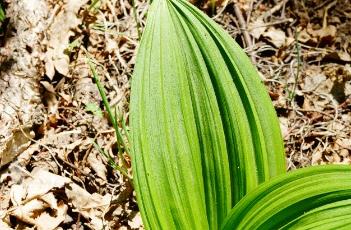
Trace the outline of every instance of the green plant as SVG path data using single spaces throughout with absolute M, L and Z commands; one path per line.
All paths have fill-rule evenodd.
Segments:
M 261 185 L 253 192 L 244 197 L 232 210 L 228 216 L 223 226 L 223 230 L 239 229 L 245 230 L 260 229 L 349 229 L 351 222 L 351 166 L 320 166 L 301 169 L 286 174 L 272 180 Z
M 103 114 L 102 111 L 99 106 L 95 103 L 87 103 L 85 106 L 85 110 L 92 113 L 96 116 L 101 118 L 102 116 L 103 118 Z
M 88 9 L 88 11 L 95 11 L 99 9 L 101 4 L 100 0 L 93 0 L 89 6 Z
M 131 180 L 131 179 L 128 173 L 128 168 L 124 158 L 122 150 L 129 154 L 129 147 L 126 143 L 124 136 L 129 140 L 128 131 L 125 122 L 124 118 L 118 119 L 116 108 L 112 114 L 112 110 L 107 98 L 105 91 L 99 79 L 95 66 L 90 58 L 88 58 L 87 61 L 88 64 L 92 73 L 92 76 L 95 82 L 103 102 L 103 104 L 107 112 L 109 118 L 115 131 L 117 147 L 118 152 L 118 156 L 121 162 L 121 165 L 115 162 L 112 156 L 107 153 L 95 142 L 93 142 L 94 147 L 98 150 L 100 154 L 104 156 L 107 160 L 109 165 L 116 170 L 120 171 L 122 174 Z M 92 104 L 88 107 L 88 103 L 86 110 L 90 111 L 97 115 L 100 115 L 101 111 L 96 105 Z M 121 121 L 123 133 L 122 133 L 118 124 L 119 119 Z
M 294 99 L 296 95 L 296 89 L 298 82 L 300 74 L 302 64 L 301 61 L 301 50 L 298 38 L 299 36 L 299 32 L 297 32 L 295 33 L 295 37 L 296 45 L 295 43 L 296 51 L 296 60 L 297 64 L 296 69 L 296 73 L 294 73 L 294 80 L 293 85 L 291 90 L 289 89 L 287 89 L 288 93 L 288 99 L 290 104 L 292 104 Z
M 145 29 L 139 49 L 132 83 L 131 114 L 132 163 L 136 193 L 146 228 L 157 229 L 161 228 L 174 229 L 181 227 L 185 229 L 197 229 L 218 228 L 231 208 L 235 204 L 247 193 L 255 189 L 258 184 L 285 172 L 285 164 L 282 140 L 276 115 L 267 93 L 256 71 L 245 54 L 229 35 L 205 15 L 186 1 L 176 0 L 156 0 L 151 4 Z
M 347 166 L 326 166 L 300 170 L 286 174 L 283 146 L 278 120 L 268 95 L 256 71 L 245 54 L 229 35 L 204 14 L 184 0 L 154 0 L 151 4 L 145 29 L 141 40 L 132 82 L 131 111 L 131 131 L 133 180 L 139 206 L 145 227 L 151 229 L 303 229 L 310 228 L 319 229 L 326 224 L 329 230 L 348 222 L 347 218 L 351 213 L 350 203 L 351 195 L 351 168 Z M 327 220 L 317 219 L 328 216 Z
M 6 16 L 5 12 L 2 7 L 1 2 L 0 4 L 0 22 L 3 22 L 5 20 Z

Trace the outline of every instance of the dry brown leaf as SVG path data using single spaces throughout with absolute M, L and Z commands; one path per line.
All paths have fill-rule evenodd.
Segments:
M 350 149 L 351 151 L 351 139 L 347 139 L 343 138 L 341 139 L 337 139 L 335 143 L 341 147 L 346 149 Z
M 65 220 L 68 207 L 62 202 L 58 202 L 51 190 L 55 188 L 61 188 L 72 181 L 69 179 L 49 172 L 40 168 L 35 168 L 27 178 L 19 185 L 15 184 L 12 187 L 10 192 L 11 200 L 14 206 L 7 214 L 11 215 L 24 222 L 35 226 L 39 230 L 52 230 Z M 48 208 L 52 209 L 55 215 L 53 215 L 47 211 Z
M 276 48 L 279 48 L 283 46 L 286 42 L 286 37 L 285 32 L 279 29 L 277 29 L 273 27 L 271 27 L 267 32 L 263 33 L 263 36 L 267 38 Z
M 335 39 L 337 30 L 335 26 L 331 25 L 329 25 L 318 30 L 313 30 L 312 25 L 313 24 L 308 24 L 307 27 L 307 32 L 313 37 L 317 38 L 319 43 L 328 44 Z
M 69 178 L 63 177 L 38 168 L 35 168 L 31 174 L 33 178 L 29 178 L 27 182 L 22 185 L 24 185 L 26 190 L 27 190 L 27 195 L 24 200 L 29 200 L 35 197 L 38 197 L 43 195 L 50 191 L 51 189 L 56 188 L 62 188 L 63 186 L 71 181 Z
M 38 143 L 37 143 L 30 145 L 26 150 L 19 155 L 16 161 L 18 162 L 18 164 L 24 167 L 28 165 L 33 154 L 37 151 L 39 151 L 40 147 Z
M 32 199 L 34 200 L 31 200 L 25 204 L 20 206 L 17 206 L 12 212 L 11 210 L 11 215 L 15 216 L 17 218 L 22 221 L 30 224 L 35 225 L 35 218 L 37 217 L 37 213 L 42 211 L 48 207 L 48 205 L 44 202 L 40 200 L 36 199 Z
M 2 146 L 0 144 L 0 167 L 10 162 L 22 152 L 29 146 L 31 142 L 28 137 L 33 138 L 34 136 L 35 135 L 26 128 L 21 128 L 19 129 L 13 129 L 13 133 L 5 140 L 1 140 L 6 144 Z
M 297 39 L 298 41 L 302 43 L 306 43 L 311 42 L 313 38 L 307 33 L 306 29 L 303 29 L 303 30 L 299 32 L 297 36 L 298 36 Z M 315 40 L 314 42 L 316 42 Z
M 81 215 L 90 220 L 91 228 L 94 229 L 102 229 L 103 225 L 103 216 L 105 212 L 109 206 L 111 199 L 111 195 L 107 194 L 104 197 L 96 193 L 91 194 L 84 189 L 77 185 L 73 183 L 66 187 L 65 191 L 68 198 L 72 203 L 77 212 L 79 212 Z
M 65 0 L 61 11 L 57 14 L 48 30 L 48 38 L 49 36 L 47 52 L 45 59 L 45 65 L 46 75 L 52 80 L 55 73 L 55 68 L 61 75 L 67 76 L 69 71 L 69 57 L 63 52 L 68 48 L 69 44 L 69 38 L 75 34 L 70 30 L 75 28 L 81 23 L 81 19 L 77 15 L 80 8 L 84 6 L 87 2 L 87 0 L 73 0 L 75 1 Z
M 320 72 L 316 72 L 313 74 L 312 72 L 311 75 L 307 75 L 304 79 L 304 83 L 302 87 L 303 92 L 309 92 L 314 90 L 318 88 L 320 85 L 321 84 L 326 81 L 327 78 L 326 77 L 324 73 Z
M 76 90 L 74 97 L 74 100 L 78 101 L 80 103 L 86 104 L 94 102 L 99 103 L 101 99 L 99 92 L 97 88 L 92 79 L 93 78 L 85 77 L 87 78 L 83 77 L 85 78 L 81 78 L 77 81 L 75 86 Z
M 14 206 L 18 206 L 22 204 L 22 201 L 25 197 L 27 193 L 27 192 L 23 186 L 14 184 L 16 185 L 14 185 L 12 186 L 10 192 L 11 201 Z
M 142 226 L 142 221 L 140 213 L 137 213 L 131 221 L 128 221 L 128 224 L 131 228 L 136 229 L 140 229 Z
M 40 82 L 48 92 L 55 93 L 55 89 L 52 84 L 47 81 L 40 81 Z
M 340 153 L 339 155 L 345 158 L 349 156 L 349 151 L 346 149 L 342 149 L 341 148 Z
M 265 25 L 263 18 L 258 17 L 254 22 L 250 23 L 249 28 L 250 33 L 254 38 L 259 39 L 264 32 L 266 31 L 267 27 Z
M 289 131 L 289 122 L 288 118 L 284 117 L 279 117 L 280 126 L 283 138 L 284 138 L 288 135 Z
M 68 208 L 63 202 L 60 202 L 55 209 L 55 215 L 53 216 L 46 212 L 43 212 L 39 217 L 35 219 L 35 224 L 38 228 L 38 230 L 47 230 L 56 229 L 65 219 Z
M 98 176 L 105 181 L 107 180 L 106 174 L 107 172 L 106 165 L 103 161 L 100 154 L 96 151 L 94 150 L 89 153 L 87 160 L 92 169 L 96 172 L 97 176 Z
M 44 201 L 37 199 L 33 199 L 23 205 L 17 207 L 10 213 L 15 217 L 24 222 L 34 225 L 39 230 L 55 230 L 58 225 L 64 221 L 67 211 L 68 207 L 62 202 L 55 206 L 56 208 L 54 209 L 55 215 L 50 215 L 46 210 L 51 206 Z
M 318 148 L 312 155 L 312 157 L 311 164 L 314 165 L 318 165 L 322 160 L 322 153 Z
M 13 230 L 13 228 L 11 228 L 8 224 L 4 222 L 0 219 L 0 229 L 3 230 Z
M 339 51 L 336 51 L 329 53 L 326 55 L 325 55 L 323 59 L 331 60 L 336 61 L 351 62 L 351 58 L 350 54 L 346 53 L 348 52 Z

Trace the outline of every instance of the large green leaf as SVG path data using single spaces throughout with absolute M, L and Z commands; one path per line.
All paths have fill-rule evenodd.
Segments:
M 278 177 L 259 186 L 256 191 L 252 192 L 243 198 L 231 211 L 222 227 L 223 230 L 240 229 L 240 230 L 269 229 L 321 229 L 325 230 L 332 229 L 341 229 L 351 223 L 351 167 L 338 165 L 334 166 L 319 166 L 302 169 L 297 170 Z
M 330 203 L 314 209 L 300 216 L 283 227 L 283 229 L 317 229 L 325 230 L 338 229 L 350 229 L 351 221 L 351 199 L 348 199 Z
M 139 49 L 132 82 L 131 113 L 132 161 L 134 181 L 138 202 L 145 226 L 150 229 L 218 229 L 232 206 L 249 191 L 254 189 L 258 184 L 285 171 L 285 165 L 282 141 L 276 116 L 268 96 L 255 70 L 244 53 L 229 36 L 206 16 L 183 0 L 154 0 L 150 7 L 146 26 Z
M 238 202 L 246 193 L 254 188 L 260 183 L 279 174 L 284 173 L 286 169 L 285 165 L 283 144 L 279 125 L 276 114 L 266 90 L 261 82 L 257 71 L 243 51 L 225 31 L 203 13 L 186 1 L 179 0 L 175 0 L 171 3 L 177 8 L 177 12 L 185 21 L 184 27 L 189 27 L 196 41 L 194 45 L 198 45 L 210 75 L 212 83 L 215 87 L 217 99 L 221 110 L 223 124 L 226 134 L 226 138 L 229 160 L 230 158 L 233 196 L 233 203 Z

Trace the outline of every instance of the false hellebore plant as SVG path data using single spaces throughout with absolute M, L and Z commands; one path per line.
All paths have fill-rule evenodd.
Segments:
M 183 0 L 154 0 L 151 4 L 145 29 L 139 49 L 132 83 L 131 112 L 132 163 L 135 189 L 144 224 L 147 229 L 243 229 L 266 228 L 268 222 L 275 221 L 276 214 L 280 219 L 287 217 L 289 221 L 303 213 L 330 201 L 322 195 L 329 195 L 331 201 L 338 201 L 340 186 L 331 187 L 316 195 L 325 202 L 315 202 L 313 206 L 304 205 L 302 201 L 309 202 L 312 195 L 306 198 L 300 190 L 305 188 L 314 189 L 306 180 L 300 182 L 299 177 L 312 175 L 311 179 L 318 178 L 324 183 L 335 180 L 338 176 L 351 174 L 348 167 L 324 176 L 335 168 L 324 168 L 285 175 L 285 165 L 283 145 L 277 118 L 269 97 L 256 71 L 245 54 L 229 35 L 204 14 L 189 3 Z M 277 201 L 272 195 L 282 196 L 288 192 L 293 198 L 283 197 L 273 210 L 268 206 Z M 261 218 L 255 213 L 256 207 L 260 207 L 267 215 Z M 256 218 L 257 225 L 245 228 L 252 218 Z M 310 216 L 306 215 L 301 220 L 310 220 L 315 214 L 312 210 Z M 290 215 L 289 210 L 296 206 L 296 212 Z M 270 181 L 270 178 L 277 176 L 281 179 Z M 344 198 L 349 194 L 345 189 Z M 342 179 L 347 182 L 346 176 Z

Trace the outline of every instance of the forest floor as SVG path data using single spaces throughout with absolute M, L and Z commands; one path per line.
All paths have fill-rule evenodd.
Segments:
M 3 3 L 7 18 L 1 23 L 0 42 L 0 229 L 95 229 L 142 229 L 142 223 L 132 186 L 118 170 L 113 169 L 106 158 L 94 146 L 94 142 L 119 163 L 118 148 L 113 127 L 105 110 L 88 62 L 95 67 L 113 111 L 128 124 L 128 112 L 130 93 L 130 83 L 139 40 L 136 20 L 144 28 L 149 3 L 137 0 L 135 15 L 130 2 L 125 0 L 65 0 L 9 1 Z M 350 164 L 351 160 L 351 6 L 350 0 L 264 0 L 217 1 L 214 9 L 210 2 L 197 1 L 193 2 L 223 27 L 244 49 L 258 69 L 270 95 L 279 117 L 286 150 L 287 170 L 313 165 L 333 163 Z M 123 153 L 127 165 L 130 169 L 130 157 Z

